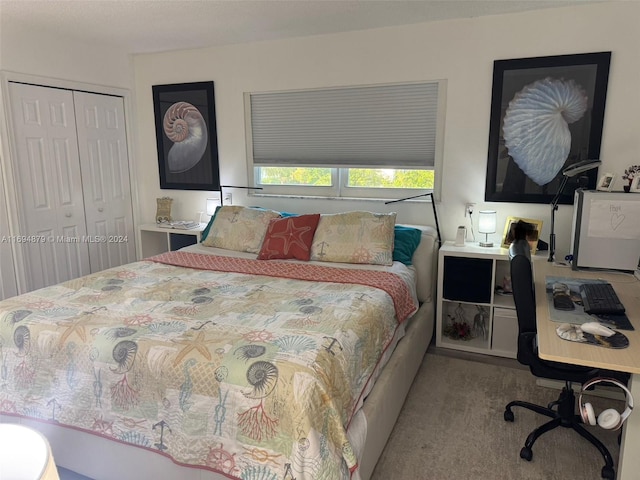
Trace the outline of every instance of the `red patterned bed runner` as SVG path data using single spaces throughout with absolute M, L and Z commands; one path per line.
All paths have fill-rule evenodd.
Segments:
M 176 251 L 172 251 L 148 258 L 150 261 L 177 266 L 198 269 L 287 278 L 309 281 L 366 285 L 383 290 L 389 294 L 393 300 L 399 324 L 416 312 L 417 308 L 407 285 L 398 275 L 388 272 L 319 266 L 311 264 L 258 260 Z

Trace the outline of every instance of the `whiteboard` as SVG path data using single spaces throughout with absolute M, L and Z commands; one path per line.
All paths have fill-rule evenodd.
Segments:
M 619 270 L 635 270 L 640 258 L 640 194 L 617 192 L 602 192 L 586 190 L 577 190 L 575 194 L 573 231 L 572 240 L 573 268 L 595 268 Z

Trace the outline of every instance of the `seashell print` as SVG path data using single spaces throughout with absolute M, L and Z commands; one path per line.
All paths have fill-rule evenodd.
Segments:
M 136 330 L 131 328 L 125 327 L 117 327 L 109 330 L 106 334 L 108 338 L 115 340 L 115 339 L 127 337 L 135 334 Z
M 202 115 L 195 106 L 186 102 L 178 102 L 170 106 L 163 119 L 163 129 L 168 138 L 174 143 L 169 150 L 167 162 L 170 173 L 182 173 L 194 167 L 201 159 L 206 149 L 208 141 L 207 127 Z
M 113 358 L 119 366 L 115 369 L 110 369 L 116 373 L 125 373 L 129 371 L 133 365 L 137 351 L 138 346 L 134 341 L 126 340 L 118 343 L 114 348 L 112 354 Z
M 252 364 L 248 369 L 246 375 L 247 380 L 252 387 L 253 385 L 253 392 L 243 394 L 248 398 L 259 399 L 267 396 L 272 392 L 276 385 L 278 380 L 278 369 L 274 364 L 264 361 L 259 361 Z
M 19 355 L 21 356 L 29 353 L 31 344 L 30 331 L 26 326 L 18 326 L 15 330 L 13 336 L 14 342 L 19 351 Z
M 33 312 L 29 310 L 15 310 L 17 311 L 10 312 L 8 316 L 9 319 L 11 323 L 17 323 L 23 320 L 29 315 Z
M 503 125 L 503 136 L 508 153 L 528 177 L 541 187 L 553 180 L 567 160 L 571 145 L 571 135 L 568 125 L 582 118 L 588 107 L 588 97 L 584 89 L 574 81 L 547 77 L 529 84 L 519 91 L 510 102 L 505 114 Z
M 261 345 L 250 344 L 248 345 L 242 346 L 235 350 L 234 353 L 237 357 L 246 361 L 253 358 L 256 358 L 265 354 L 267 348 Z

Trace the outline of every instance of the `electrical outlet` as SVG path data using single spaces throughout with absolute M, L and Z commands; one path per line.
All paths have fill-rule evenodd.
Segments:
M 232 194 L 230 193 L 225 193 L 223 198 L 224 202 L 223 200 L 224 205 L 232 205 Z
M 470 217 L 472 213 L 473 213 L 475 205 L 475 203 L 466 203 L 465 206 L 465 214 L 464 212 L 465 218 L 468 214 Z

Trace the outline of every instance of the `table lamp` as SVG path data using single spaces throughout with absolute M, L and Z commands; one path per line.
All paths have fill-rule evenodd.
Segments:
M 562 171 L 563 177 L 559 189 L 551 203 L 551 229 L 549 245 L 549 253 L 548 262 L 553 262 L 555 253 L 555 235 L 554 231 L 555 213 L 558 208 L 558 203 L 569 178 L 573 177 L 579 174 L 598 167 L 602 162 L 599 160 L 586 160 L 569 166 Z
M 488 234 L 496 233 L 496 228 L 497 218 L 496 211 L 487 210 L 479 211 L 478 226 L 478 232 L 485 235 L 485 241 L 480 241 L 479 244 L 482 247 L 493 247 L 493 242 L 488 242 Z
M 219 198 L 207 198 L 206 203 L 206 213 L 209 217 L 210 216 L 214 215 L 217 207 L 221 205 L 221 199 Z

